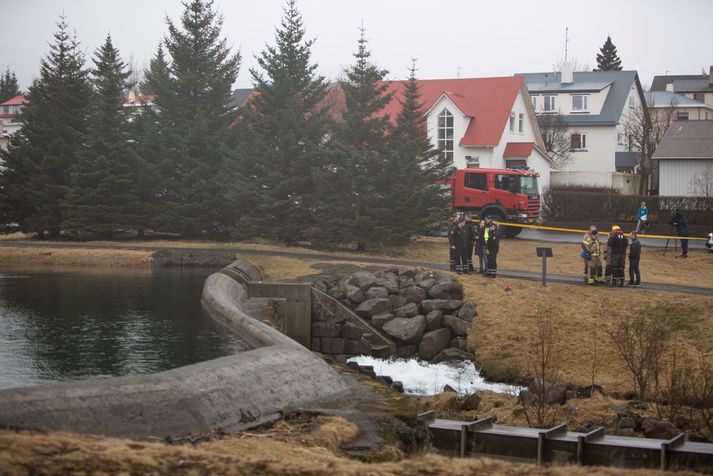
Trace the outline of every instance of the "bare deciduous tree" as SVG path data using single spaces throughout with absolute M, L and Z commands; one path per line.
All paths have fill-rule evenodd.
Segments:
M 648 398 L 652 392 L 655 393 L 663 363 L 663 357 L 666 352 L 667 343 L 665 330 L 655 318 L 647 317 L 644 310 L 638 310 L 627 316 L 617 316 L 615 322 L 608 326 L 606 330 L 629 373 L 636 392 L 641 400 Z
M 545 146 L 545 150 L 552 162 L 551 167 L 556 170 L 562 170 L 572 161 L 571 146 L 571 132 L 564 122 L 561 115 L 541 115 L 538 121 L 543 140 Z
M 527 372 L 532 378 L 532 382 L 529 387 L 529 392 L 521 394 L 519 399 L 524 411 L 525 418 L 530 426 L 546 427 L 553 426 L 560 406 L 549 404 L 550 396 L 555 389 L 555 384 L 560 376 L 560 366 L 561 358 L 558 345 L 558 337 L 552 319 L 556 312 L 554 308 L 548 307 L 536 309 L 532 317 L 534 325 L 534 331 L 535 341 L 532 346 Z
M 624 130 L 629 150 L 639 153 L 637 168 L 641 179 L 639 187 L 639 195 L 647 194 L 651 187 L 650 180 L 653 170 L 652 157 L 655 150 L 674 117 L 675 103 L 673 102 L 665 107 L 658 107 L 653 103 L 648 105 L 640 104 L 629 112 L 628 116 L 623 125 Z

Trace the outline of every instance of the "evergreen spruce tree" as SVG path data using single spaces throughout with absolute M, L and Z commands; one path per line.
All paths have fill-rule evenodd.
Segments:
M 238 153 L 243 174 L 254 177 L 256 181 L 252 187 L 245 187 L 242 181 L 236 181 L 242 189 L 236 191 L 237 203 L 242 206 L 243 215 L 238 218 L 235 234 L 239 237 L 259 235 L 288 242 L 304 239 L 306 230 L 313 225 L 312 211 L 316 200 L 312 171 L 319 165 L 321 157 L 321 144 L 326 134 L 327 114 L 323 101 L 327 88 L 324 78 L 315 74 L 317 65 L 310 62 L 313 40 L 306 40 L 302 17 L 294 0 L 287 0 L 281 24 L 275 35 L 275 46 L 268 46 L 256 60 L 265 74 L 251 69 L 256 94 L 244 110 L 238 128 Z
M 137 184 L 140 172 L 138 158 L 129 143 L 127 115 L 124 110 L 121 99 L 128 89 L 128 79 L 131 73 L 108 35 L 103 45 L 95 52 L 94 63 L 95 67 L 92 73 L 94 90 L 91 98 L 85 147 L 71 173 L 71 185 L 63 204 L 63 227 L 65 231 L 84 234 L 94 234 L 109 239 L 115 229 L 139 228 L 140 198 Z
M 618 71 L 622 70 L 621 61 L 618 55 L 616 47 L 612 42 L 610 36 L 608 36 L 604 44 L 600 49 L 600 52 L 596 55 L 597 63 L 597 71 Z
M 414 62 L 411 68 L 408 81 L 404 82 L 402 97 L 398 98 L 401 108 L 396 120 L 396 125 L 389 137 L 392 154 L 387 164 L 382 187 L 385 191 L 384 200 L 391 205 L 390 209 L 382 226 L 384 241 L 396 244 L 405 242 L 414 236 L 423 233 L 442 221 L 443 217 L 448 213 L 449 196 L 435 181 L 448 177 L 452 170 L 452 163 L 447 157 L 433 148 L 427 134 L 427 119 L 425 107 L 421 101 Z
M 0 77 L 0 103 L 4 102 L 18 95 L 22 95 L 15 73 L 13 72 L 7 67 L 4 73 Z
M 241 55 L 232 53 L 221 35 L 222 19 L 215 11 L 211 0 L 192 0 L 186 4 L 179 25 L 167 19 L 168 31 L 164 44 L 171 61 L 166 61 L 170 74 L 168 79 L 163 73 L 147 77 L 148 91 L 157 94 L 154 102 L 158 109 L 157 119 L 158 132 L 150 136 L 158 141 L 147 145 L 157 151 L 156 163 L 150 164 L 162 180 L 157 189 L 157 206 L 151 223 L 154 228 L 187 236 L 209 235 L 216 236 L 228 234 L 236 219 L 227 201 L 228 177 L 226 173 L 230 151 L 225 142 L 226 129 L 234 119 L 233 110 L 229 105 L 232 86 L 237 77 Z M 157 55 L 155 71 L 164 71 Z
M 388 86 L 382 82 L 387 72 L 370 63 L 365 32 L 362 27 L 354 64 L 345 71 L 347 79 L 341 83 L 345 104 L 342 119 L 335 127 L 334 142 L 330 160 L 317 173 L 320 190 L 319 227 L 314 230 L 312 239 L 318 242 L 331 243 L 356 243 L 357 250 L 364 250 L 367 245 L 383 242 L 390 226 L 384 218 L 389 216 L 389 209 L 394 205 L 384 200 L 385 192 L 383 178 L 390 153 L 386 136 L 389 126 L 389 116 L 381 111 L 391 100 L 391 95 L 386 92 Z
M 84 135 L 86 122 L 85 113 L 90 90 L 84 65 L 84 57 L 76 38 L 71 36 L 65 18 L 61 16 L 48 56 L 41 61 L 40 79 L 31 86 L 28 93 L 29 104 L 24 108 L 21 118 L 23 125 L 21 133 L 13 136 L 8 150 L 4 155 L 6 169 L 0 176 L 0 201 L 5 219 L 17 222 L 24 231 L 35 232 L 42 238 L 47 231 L 52 239 L 59 237 L 62 224 L 60 206 L 70 182 L 70 171 L 77 162 Z

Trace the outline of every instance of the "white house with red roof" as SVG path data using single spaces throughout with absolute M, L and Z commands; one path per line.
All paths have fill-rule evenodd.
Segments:
M 9 136 L 20 130 L 22 126 L 19 116 L 22 109 L 28 101 L 26 99 L 24 95 L 18 95 L 0 104 L 0 145 L 6 146 Z
M 427 109 L 428 134 L 433 145 L 451 157 L 456 168 L 528 168 L 540 173 L 540 192 L 549 185 L 550 161 L 545 152 L 545 148 L 525 82 L 521 76 L 507 77 L 428 80 L 417 80 L 422 101 Z M 401 106 L 399 101 L 403 96 L 405 81 L 390 81 L 388 91 L 394 93 L 394 100 L 384 109 L 393 119 L 397 116 Z

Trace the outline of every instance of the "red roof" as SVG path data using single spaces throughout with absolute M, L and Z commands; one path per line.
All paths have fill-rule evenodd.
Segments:
M 524 142 L 520 143 L 508 142 L 502 157 L 507 158 L 526 158 L 530 156 L 532 152 L 533 148 L 535 144 L 532 142 Z
M 494 146 L 498 145 L 523 81 L 522 77 L 515 76 L 511 77 L 477 78 L 430 80 L 417 80 L 422 100 L 428 110 L 443 96 L 447 96 L 464 115 L 471 118 L 467 129 L 460 141 L 459 146 Z M 394 93 L 394 100 L 385 107 L 384 111 L 391 115 L 393 121 L 401 109 L 399 101 L 402 96 L 406 81 L 390 81 L 389 86 L 389 91 Z
M 10 106 L 23 105 L 28 103 L 27 99 L 22 95 L 18 95 L 0 104 L 0 106 Z

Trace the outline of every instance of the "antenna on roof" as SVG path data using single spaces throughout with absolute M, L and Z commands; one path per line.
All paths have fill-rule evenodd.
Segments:
M 565 49 L 564 60 L 565 64 L 567 62 L 568 52 L 568 44 L 569 40 L 568 35 L 568 27 L 566 27 L 565 42 Z
M 457 78 L 460 79 L 461 75 L 462 66 L 457 66 Z

